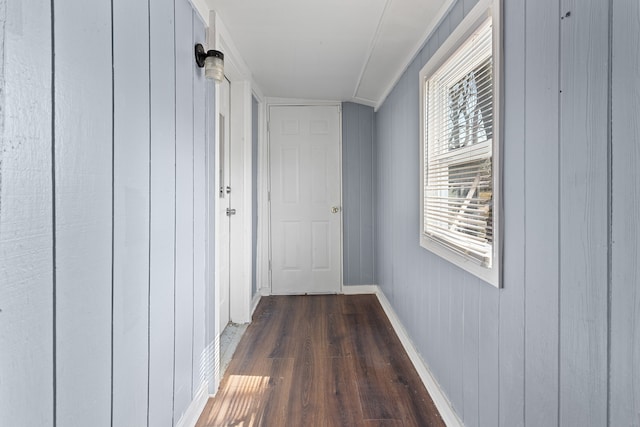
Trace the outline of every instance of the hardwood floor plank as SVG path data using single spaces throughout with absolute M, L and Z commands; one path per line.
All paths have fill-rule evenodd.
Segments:
M 272 392 L 267 396 L 261 420 L 257 425 L 264 426 L 274 425 L 275 426 L 283 426 L 288 425 L 287 417 L 288 413 L 289 397 L 288 393 L 291 388 L 291 384 L 293 376 L 294 359 L 271 359 L 272 363 L 272 370 L 271 377 L 273 384 Z
M 354 355 L 353 347 L 349 341 L 349 332 L 345 320 L 345 316 L 340 314 L 334 313 L 327 316 L 326 320 L 324 333 L 323 337 L 327 348 L 326 352 L 328 357 L 350 357 Z
M 338 357 L 322 358 L 321 373 L 324 388 L 323 392 L 324 400 L 324 419 L 328 426 L 342 426 L 346 427 L 355 426 L 361 426 L 364 419 L 360 402 L 357 398 L 358 394 L 357 384 L 353 374 L 355 372 L 354 359 L 349 357 L 345 358 Z
M 287 413 L 288 425 L 303 426 L 311 426 L 322 425 L 322 408 L 321 374 L 319 370 L 320 366 L 315 361 L 309 337 L 305 337 L 301 351 L 295 359 L 288 402 Z
M 389 360 L 393 358 L 404 358 L 408 357 L 401 343 L 395 334 L 390 324 L 380 319 L 376 312 L 367 313 L 351 314 L 345 315 L 345 327 L 348 333 L 347 344 L 352 347 L 348 352 L 355 355 L 361 355 L 365 354 L 371 357 L 378 357 L 384 360 Z
M 374 356 L 375 357 L 359 357 L 355 359 L 356 381 L 364 419 L 370 420 L 389 419 L 397 419 L 399 414 L 398 409 L 399 398 L 394 385 L 391 380 L 393 373 L 388 362 Z
M 404 423 L 400 420 L 368 420 L 364 421 L 364 427 L 403 427 Z
M 372 311 L 376 311 L 376 305 L 379 306 L 377 298 L 374 294 L 366 294 L 362 295 L 357 295 L 341 296 L 340 301 L 340 305 L 342 314 L 349 314 L 366 313 Z
M 237 360 L 249 359 L 253 357 L 261 357 L 266 352 L 270 352 L 273 341 L 277 335 L 278 331 L 278 317 L 277 319 L 278 308 L 276 307 L 277 299 L 272 297 L 263 297 L 260 302 L 254 313 L 253 322 L 246 330 L 235 351 L 232 361 Z
M 405 425 L 426 426 L 436 426 L 443 425 L 444 423 L 436 407 L 409 358 L 395 358 L 389 361 L 394 377 L 393 382 L 400 388 L 399 395 L 400 406 L 404 414 Z
M 282 358 L 295 357 L 299 349 L 300 343 L 299 334 L 306 331 L 305 314 L 302 307 L 308 305 L 307 296 L 280 296 L 271 298 L 277 298 L 277 309 L 279 310 L 276 314 L 278 321 L 273 348 L 267 357 L 274 358 Z
M 256 309 L 252 323 L 247 329 L 238 346 L 215 398 L 209 400 L 196 427 L 227 426 L 284 426 L 357 427 L 444 426 L 441 418 L 377 299 L 374 295 L 324 295 L 320 296 L 264 296 Z

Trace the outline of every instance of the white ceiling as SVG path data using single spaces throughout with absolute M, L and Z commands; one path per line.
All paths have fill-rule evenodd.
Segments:
M 206 0 L 208 6 L 218 14 L 264 95 L 270 97 L 354 101 L 376 106 L 382 101 L 428 34 L 433 29 L 453 0 Z

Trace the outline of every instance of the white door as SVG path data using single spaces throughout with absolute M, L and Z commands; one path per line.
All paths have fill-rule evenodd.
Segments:
M 272 292 L 276 294 L 337 293 L 341 287 L 341 179 L 340 156 L 340 112 L 338 106 L 271 106 L 269 121 L 271 185 L 271 240 Z
M 220 298 L 219 305 L 220 334 L 229 322 L 230 314 L 229 304 L 230 272 L 230 215 L 231 211 L 230 176 L 230 137 L 229 133 L 230 93 L 229 81 L 224 78 L 219 87 L 220 92 L 219 99 L 220 110 L 219 115 L 219 172 L 219 216 L 220 220 L 218 241 L 220 246 L 218 250 L 219 262 Z

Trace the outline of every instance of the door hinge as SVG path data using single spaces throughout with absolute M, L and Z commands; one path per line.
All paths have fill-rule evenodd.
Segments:
M 266 126 L 267 124 L 267 132 L 270 132 L 270 121 L 267 121 Z
M 268 265 L 268 270 L 271 271 L 272 269 L 272 264 L 271 260 L 269 260 Z
M 271 193 L 272 192 L 268 191 L 268 202 L 272 201 L 271 200 Z

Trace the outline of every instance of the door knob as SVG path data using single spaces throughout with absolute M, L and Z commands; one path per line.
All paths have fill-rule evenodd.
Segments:
M 226 211 L 227 216 L 235 215 L 236 213 L 236 209 L 227 208 Z
M 340 207 L 336 206 L 335 206 L 331 208 L 331 212 L 335 214 L 336 212 L 337 214 L 340 210 Z

